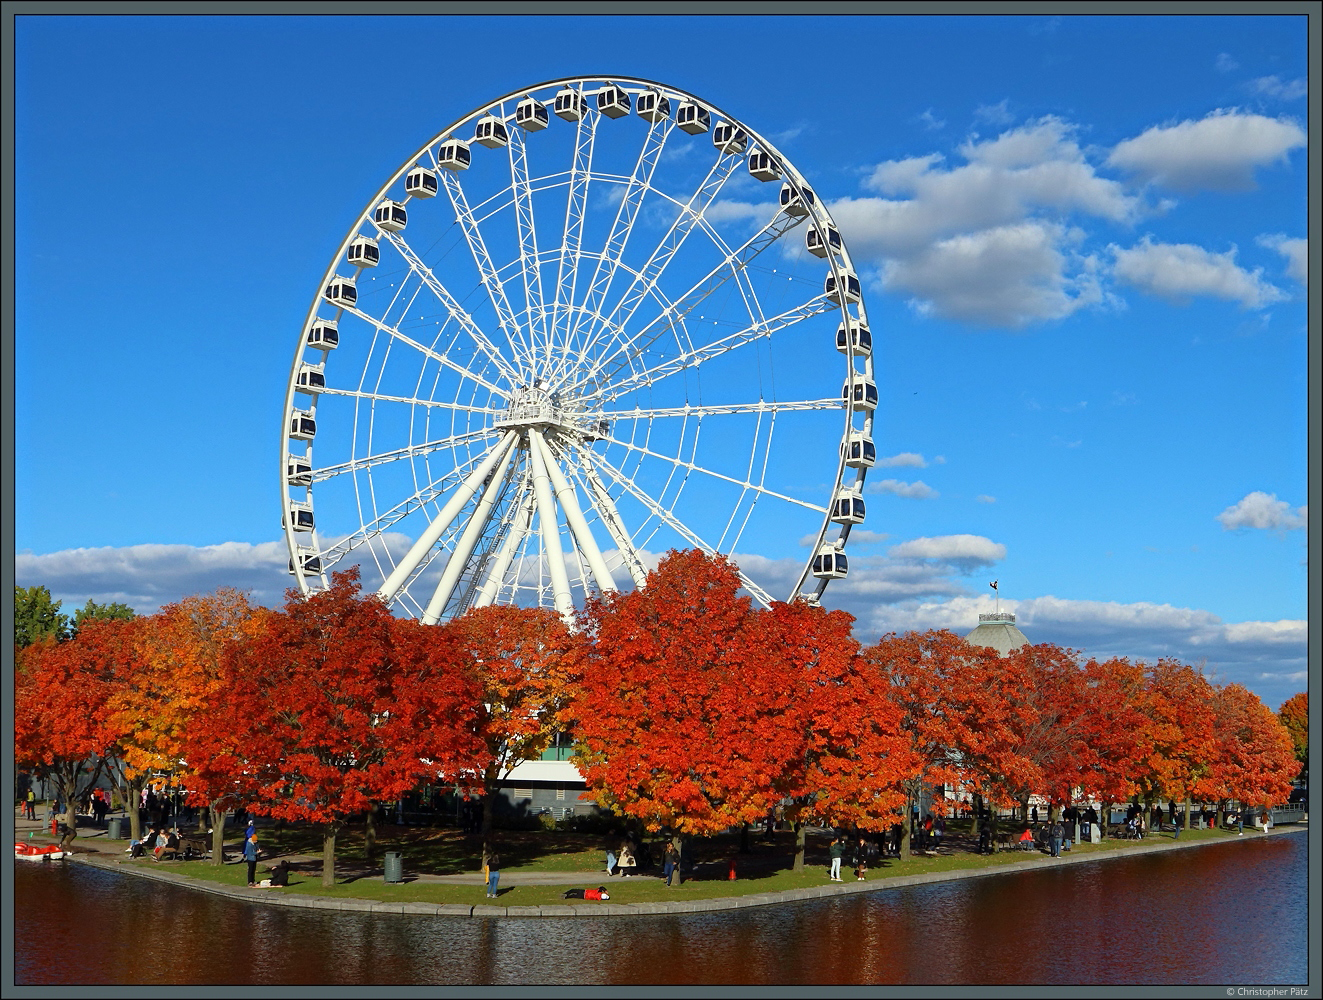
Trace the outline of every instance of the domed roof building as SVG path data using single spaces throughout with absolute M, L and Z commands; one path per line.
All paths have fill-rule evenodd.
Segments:
M 1006 656 L 1013 650 L 1028 644 L 1028 638 L 1015 626 L 1015 614 L 1007 612 L 1001 612 L 999 608 L 999 592 L 998 583 L 994 581 L 991 586 L 997 594 L 997 609 L 993 613 L 979 614 L 979 625 L 965 637 L 970 644 L 991 648 L 997 651 L 1000 656 Z

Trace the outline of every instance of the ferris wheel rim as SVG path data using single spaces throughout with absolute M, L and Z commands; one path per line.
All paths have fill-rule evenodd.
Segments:
M 282 509 L 284 513 L 284 532 L 297 585 L 305 594 L 326 586 L 326 566 L 316 573 L 304 573 L 300 559 L 302 550 L 291 515 L 291 484 L 288 472 L 291 453 L 291 419 L 297 412 L 298 376 L 306 357 L 308 333 L 320 318 L 325 304 L 321 290 L 338 277 L 342 268 L 346 251 L 371 223 L 373 210 L 385 200 L 400 180 L 434 151 L 439 144 L 458 134 L 459 130 L 486 116 L 495 114 L 514 132 L 519 130 L 514 113 L 499 113 L 508 103 L 554 88 L 576 88 L 588 98 L 587 85 L 650 89 L 669 98 L 692 102 L 745 131 L 750 146 L 766 152 L 779 167 L 784 181 L 807 206 L 807 220 L 825 241 L 828 229 L 834 229 L 834 221 L 825 206 L 816 198 L 804 199 L 804 191 L 809 190 L 805 178 L 772 142 L 735 116 L 709 101 L 672 85 L 628 75 L 590 75 L 559 78 L 517 89 L 479 106 L 441 130 L 409 156 L 359 213 L 333 256 L 305 317 L 287 385 L 282 429 L 280 463 Z M 843 406 L 844 418 L 839 459 L 825 510 L 821 525 L 810 548 L 810 554 L 788 599 L 804 595 L 815 553 L 822 547 L 833 523 L 830 515 L 833 499 L 840 493 L 848 472 L 845 449 L 854 428 L 852 409 L 848 400 Z M 843 275 L 854 272 L 844 240 L 838 240 L 838 250 L 825 254 L 826 267 L 841 288 Z M 854 373 L 855 354 L 852 348 L 845 352 L 851 374 L 846 384 L 850 385 L 856 374 L 871 379 L 873 371 L 872 354 L 863 355 L 865 369 L 863 373 Z M 847 298 L 840 297 L 839 312 L 846 325 L 852 320 Z M 874 413 L 870 410 L 864 414 L 863 434 L 871 437 Z M 838 534 L 838 548 L 842 549 L 853 525 L 845 522 Z M 861 295 L 856 299 L 858 322 L 866 325 L 866 313 Z M 317 544 L 315 531 L 312 536 L 314 553 L 332 552 L 337 546 L 324 549 Z M 861 490 L 867 469 L 859 468 L 856 475 L 857 486 Z M 823 578 L 818 585 L 815 596 L 820 596 L 829 580 Z M 587 177 L 600 183 L 611 178 L 590 173 Z M 486 434 L 478 434 L 483 437 L 496 437 L 495 427 L 488 427 Z M 420 399 L 413 400 L 428 406 L 446 405 Z M 572 312 L 577 308 L 572 301 L 563 305 Z M 513 191 L 514 181 L 498 194 Z M 659 519 L 649 538 L 654 537 L 661 524 Z M 491 385 L 491 390 L 501 395 L 499 385 Z M 369 526 L 360 522 L 359 531 L 364 533 Z M 385 576 L 388 570 L 378 562 L 378 568 Z M 365 394 L 374 401 L 384 397 Z M 504 268 L 512 268 L 515 263 L 512 259 Z M 408 203 L 412 198 L 407 193 L 403 203 Z M 312 447 L 310 440 L 306 452 L 311 455 Z M 636 281 L 643 277 L 636 271 L 634 275 Z M 525 500 L 521 491 L 521 511 Z M 574 472 L 589 473 L 586 468 Z M 369 546 L 376 560 L 376 550 Z M 307 496 L 311 502 L 311 485 Z M 313 411 L 318 402 L 314 396 Z M 678 491 L 671 504 L 678 500 Z M 616 261 L 615 266 L 620 267 L 622 262 Z M 587 576 L 582 580 L 587 587 Z

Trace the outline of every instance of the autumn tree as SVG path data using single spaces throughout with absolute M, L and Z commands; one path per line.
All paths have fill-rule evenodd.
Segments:
M 1232 799 L 1250 807 L 1270 807 L 1285 800 L 1289 795 L 1298 764 L 1288 730 L 1257 696 L 1239 684 L 1229 684 L 1216 689 L 1212 701 L 1215 735 L 1216 757 L 1206 786 L 1214 793 L 1206 797 L 1217 800 L 1219 826 L 1225 800 Z
M 1152 747 L 1142 777 L 1147 801 L 1158 795 L 1183 800 L 1187 828 L 1194 790 L 1213 768 L 1216 755 L 1213 708 L 1213 689 L 1200 670 L 1172 659 L 1162 659 L 1146 669 L 1147 694 L 1145 707 L 1152 739 Z
M 669 829 L 678 843 L 683 836 L 711 834 L 760 819 L 782 795 L 777 783 L 796 749 L 773 737 L 793 698 L 793 687 L 766 655 L 766 643 L 748 598 L 736 596 L 741 583 L 735 568 L 728 560 L 692 550 L 667 554 L 640 590 L 609 594 L 589 603 L 582 620 L 591 642 L 572 711 L 579 748 L 574 760 L 600 802 L 654 830 Z
M 473 708 L 480 694 L 430 627 L 395 618 L 378 598 L 360 596 L 357 569 L 334 575 L 331 589 L 306 597 L 292 590 L 283 611 L 265 614 L 253 634 L 225 650 L 224 685 L 215 693 L 216 709 L 199 728 L 199 736 L 212 736 L 219 744 L 202 777 L 211 783 L 228 774 L 239 796 L 256 795 L 252 810 L 285 820 L 302 820 L 320 825 L 324 843 L 323 885 L 334 885 L 336 837 L 349 817 L 366 811 L 374 802 L 397 798 L 423 780 L 459 770 L 473 761 Z
M 766 739 L 778 741 L 788 752 L 779 774 L 769 775 L 776 794 L 791 803 L 786 815 L 793 823 L 796 836 L 794 871 L 804 871 L 806 821 L 810 819 L 830 825 L 878 831 L 901 815 L 906 799 L 905 780 L 920 767 L 907 734 L 902 731 L 902 711 L 891 698 L 886 679 L 875 676 L 860 655 L 859 645 L 850 633 L 855 620 L 849 614 L 798 603 L 772 605 L 767 611 L 755 612 L 761 635 L 761 650 L 766 659 L 765 681 L 789 697 L 782 711 L 767 721 Z
M 1299 692 L 1283 703 L 1279 710 L 1278 717 L 1291 737 L 1296 758 L 1299 763 L 1302 775 L 1308 775 L 1308 721 L 1307 692 Z
M 557 614 L 548 609 L 491 606 L 475 609 L 437 629 L 438 641 L 453 641 L 463 661 L 463 668 L 481 688 L 475 704 L 475 737 L 483 749 L 475 766 L 483 792 L 482 830 L 484 863 L 490 844 L 494 801 L 503 783 L 520 763 L 540 759 L 556 732 L 564 727 L 571 680 L 578 672 L 583 646 L 582 638 L 570 630 Z
M 1084 687 L 1081 696 L 1083 700 L 1085 731 L 1083 739 L 1077 744 L 1073 763 L 1074 781 L 1085 795 L 1096 799 L 1102 804 L 1102 820 L 1106 823 L 1112 804 L 1130 799 L 1142 782 L 1153 747 L 1149 716 L 1145 713 L 1146 683 L 1143 666 L 1122 658 L 1110 658 L 1101 662 L 1091 658 L 1083 667 Z
M 28 660 L 29 670 L 18 673 L 15 695 L 15 751 L 18 764 L 36 767 L 54 781 L 65 808 L 64 821 L 72 832 L 76 827 L 77 804 L 87 798 L 109 759 L 119 751 L 119 734 L 107 705 L 116 686 L 137 672 L 137 622 L 109 621 L 90 624 L 79 632 L 78 638 L 59 643 L 46 639 Z

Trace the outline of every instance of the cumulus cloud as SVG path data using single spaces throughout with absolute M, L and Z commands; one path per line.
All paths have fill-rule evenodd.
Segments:
M 1003 132 L 993 139 L 971 138 L 958 148 L 963 163 L 950 165 L 937 153 L 880 163 L 867 175 L 863 186 L 878 195 L 844 198 L 830 206 L 856 258 L 873 259 L 884 288 L 908 298 L 918 312 L 981 325 L 1012 327 L 1064 318 L 1078 309 L 1104 301 L 1096 259 L 1077 250 L 1083 234 L 1069 219 L 1080 214 L 1126 224 L 1141 215 L 1143 202 L 1116 181 L 1101 177 L 1086 158 L 1069 123 L 1049 116 Z
M 780 210 L 776 202 L 756 203 L 727 199 L 719 199 L 712 204 L 703 215 L 714 224 L 748 222 L 766 223 Z
M 976 120 L 995 126 L 1001 126 L 1009 124 L 1015 117 L 1008 111 L 1008 99 L 1004 99 L 993 105 L 980 105 L 975 109 L 974 116 Z
M 892 547 L 888 554 L 894 559 L 910 559 L 946 563 L 968 572 L 980 566 L 992 565 L 1006 556 L 1006 547 L 983 536 L 967 534 L 956 534 L 931 537 L 922 537 L 904 542 Z
M 1109 165 L 1131 172 L 1145 180 L 1178 190 L 1210 189 L 1227 191 L 1253 189 L 1255 169 L 1285 161 L 1292 150 L 1306 146 L 1306 133 L 1296 122 L 1233 110 L 1217 109 L 1199 121 L 1186 120 L 1177 124 L 1151 127 L 1138 136 L 1118 143 L 1108 158 Z
M 1239 68 L 1239 64 L 1229 53 L 1219 53 L 1215 61 L 1215 67 L 1219 73 L 1229 73 Z
M 1234 505 L 1228 507 L 1216 517 L 1227 531 L 1248 528 L 1283 531 L 1305 529 L 1307 525 L 1307 506 L 1301 506 L 1293 511 L 1288 503 L 1278 499 L 1276 495 L 1259 491 L 1252 491 Z
M 996 502 L 996 498 L 993 496 L 985 494 L 981 494 L 976 497 L 976 501 L 980 503 L 989 504 Z
M 904 466 L 922 468 L 926 468 L 928 463 L 920 453 L 903 452 L 892 456 L 878 459 L 876 463 L 877 467 L 895 467 Z
M 1288 238 L 1283 234 L 1270 234 L 1259 237 L 1257 241 L 1260 245 L 1273 249 L 1287 259 L 1287 275 L 1303 286 L 1307 284 L 1308 240 L 1301 238 Z
M 1289 81 L 1284 81 L 1276 75 L 1272 75 L 1264 77 L 1257 78 L 1248 85 L 1251 92 L 1257 95 L 1283 101 L 1291 101 L 1305 97 L 1308 92 L 1307 81 L 1304 77 Z
M 1258 309 L 1287 297 L 1281 290 L 1262 279 L 1262 268 L 1249 271 L 1235 264 L 1236 248 L 1219 254 L 1194 245 L 1155 243 L 1147 236 L 1130 250 L 1112 246 L 1115 262 L 1114 273 L 1116 278 L 1149 293 L 1176 300 L 1184 300 L 1194 296 L 1207 296 L 1238 302 L 1242 307 Z
M 946 124 L 946 120 L 937 118 L 931 109 L 927 109 L 918 116 L 918 120 L 923 124 L 926 130 L 935 131 L 944 128 Z
M 909 482 L 893 479 L 869 482 L 867 486 L 867 492 L 876 493 L 887 493 L 901 497 L 925 499 L 938 497 L 939 493 L 922 481 Z

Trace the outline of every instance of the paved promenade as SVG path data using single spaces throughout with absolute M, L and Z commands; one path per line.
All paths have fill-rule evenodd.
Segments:
M 625 904 L 612 902 L 572 905 L 504 906 L 488 904 L 404 902 L 398 903 L 361 899 L 320 897 L 269 889 L 221 885 L 165 868 L 123 864 L 127 840 L 109 841 L 104 831 L 82 829 L 74 862 L 169 883 L 245 901 L 313 909 L 438 916 L 487 917 L 616 916 L 672 914 L 730 910 L 942 882 L 1001 875 L 1158 852 L 1237 842 L 1236 838 L 1212 840 L 1157 841 L 1133 843 L 1103 851 L 1052 858 L 1036 854 L 1022 861 L 982 868 L 870 879 L 864 882 L 831 883 L 805 888 L 714 899 L 665 901 Z M 522 885 L 588 885 L 607 881 L 604 870 L 576 872 L 501 872 L 502 889 Z M 483 885 L 482 875 L 476 872 L 445 876 L 410 874 L 410 884 Z M 19 819 L 15 824 L 19 840 L 46 843 L 55 842 L 46 824 Z M 1273 828 L 1268 834 L 1248 828 L 1238 842 L 1307 830 L 1306 823 Z M 320 857 L 293 855 L 284 857 L 293 864 L 318 862 Z

